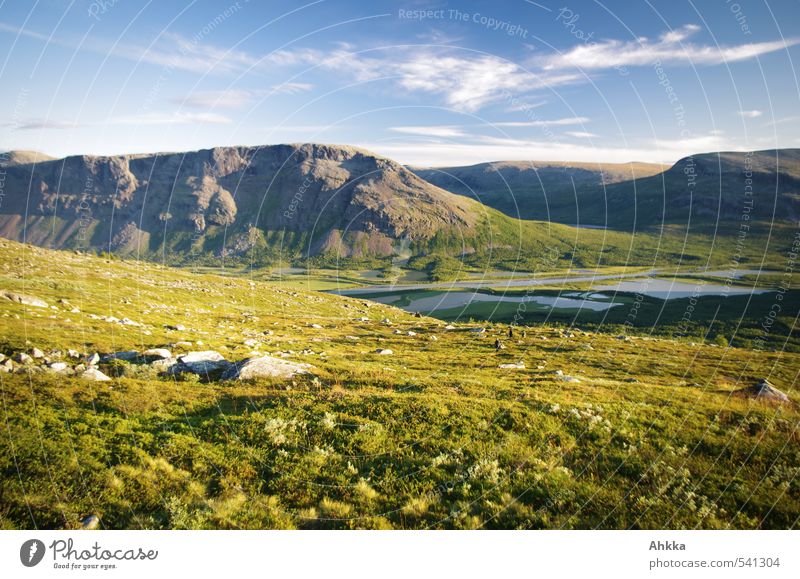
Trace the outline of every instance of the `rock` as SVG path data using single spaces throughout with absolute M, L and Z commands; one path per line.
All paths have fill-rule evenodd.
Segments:
M 434 341 L 438 341 L 438 337 L 435 335 L 430 335 L 429 338 L 429 340 Z
M 206 374 L 227 368 L 230 363 L 226 361 L 222 355 L 215 351 L 204 351 L 192 352 L 178 357 L 178 362 L 177 369 L 180 371 L 186 371 L 199 374 Z
M 557 376 L 564 376 L 564 374 L 562 370 L 557 370 L 553 373 Z
M 8 373 L 13 371 L 13 364 L 10 360 L 6 360 L 1 363 L 0 364 L 0 373 Z
M 81 358 L 81 354 L 77 351 L 72 349 L 68 349 L 67 353 L 68 357 L 75 359 L 79 359 Z
M 521 361 L 517 363 L 508 363 L 500 364 L 498 367 L 501 369 L 525 369 L 525 364 Z
M 84 362 L 86 365 L 93 366 L 97 365 L 100 361 L 100 357 L 97 353 L 93 353 L 85 358 Z
M 768 380 L 762 379 L 754 385 L 735 391 L 735 395 L 759 400 L 782 403 L 790 402 L 789 397 L 783 392 L 774 387 Z
M 50 370 L 54 371 L 55 372 L 61 372 L 67 369 L 68 365 L 64 362 L 54 362 L 49 365 Z
M 139 355 L 138 351 L 121 351 L 105 355 L 102 357 L 102 361 L 107 362 L 105 361 L 116 360 L 131 361 L 137 359 Z
M 351 335 L 347 335 L 346 334 L 345 339 L 353 341 L 358 341 L 360 338 L 356 336 Z
M 308 374 L 312 366 L 305 363 L 297 363 L 270 356 L 261 356 L 244 360 L 231 365 L 228 368 L 222 375 L 222 379 L 227 380 L 240 379 L 240 380 L 260 378 L 291 378 L 300 374 Z
M 186 341 L 180 341 L 173 344 L 172 347 L 177 348 L 190 348 L 193 346 L 192 342 Z
M 33 362 L 33 358 L 25 353 L 20 352 L 15 354 L 12 359 L 16 362 L 22 364 L 29 364 Z
M 95 368 L 88 368 L 81 374 L 81 378 L 88 380 L 97 381 L 110 381 L 111 378 Z
M 175 331 L 185 331 L 186 327 L 180 324 L 176 324 L 178 325 L 164 325 L 165 329 Z
M 251 338 L 244 340 L 243 345 L 249 347 L 255 347 L 259 345 L 259 342 L 254 339 Z
M 398 329 L 395 329 L 393 332 L 393 334 L 397 335 L 401 335 L 403 333 L 402 330 Z
M 454 330 L 457 328 L 449 323 L 448 325 L 446 325 L 444 329 L 447 330 Z
M 48 303 L 38 297 L 27 295 L 19 294 L 9 291 L 3 291 L 2 296 L 11 301 L 19 304 L 43 308 L 48 308 Z
M 388 318 L 383 318 L 381 322 L 382 324 L 387 325 L 391 325 L 392 323 L 390 319 Z
M 162 348 L 151 348 L 142 352 L 142 357 L 152 360 L 163 359 L 169 359 L 173 357 L 169 349 Z
M 174 366 L 178 363 L 177 359 L 173 358 L 160 358 L 151 362 L 150 366 L 154 369 L 161 372 L 167 372 Z
M 379 348 L 375 350 L 375 353 L 381 355 L 393 355 L 393 351 L 390 349 L 385 349 Z
M 363 317 L 359 317 L 356 321 L 363 322 L 369 322 L 370 320 L 370 318 L 361 316 Z
M 470 332 L 475 333 L 482 334 L 486 332 L 486 329 L 482 327 L 478 327 L 480 328 L 474 328 L 470 329 Z
M 30 354 L 33 358 L 38 359 L 44 358 L 45 356 L 43 351 L 37 348 L 33 348 L 30 350 Z
M 579 383 L 580 381 L 579 379 L 571 376 L 565 375 L 559 375 L 559 379 L 564 382 L 573 383 Z
M 324 326 L 314 323 L 309 325 L 311 326 L 309 327 L 316 329 L 322 329 L 323 327 Z
M 412 337 L 417 335 L 417 333 L 413 331 L 409 331 L 408 330 L 407 335 Z
M 98 528 L 100 524 L 100 518 L 96 515 L 93 514 L 81 519 L 81 530 L 94 530 Z

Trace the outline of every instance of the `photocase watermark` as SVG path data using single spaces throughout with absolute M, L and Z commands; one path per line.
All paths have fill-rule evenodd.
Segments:
M 92 207 L 89 201 L 93 191 L 94 183 L 93 179 L 91 175 L 87 175 L 81 197 L 77 209 L 79 230 L 78 228 L 77 241 L 84 242 L 88 241 L 88 231 L 93 219 Z
M 730 12 L 731 12 L 739 25 L 741 32 L 746 35 L 753 35 L 746 16 L 739 2 L 734 2 L 731 0 L 726 0 L 726 4 L 728 4 Z
M 30 539 L 23 543 L 20 549 L 20 562 L 26 567 L 34 567 L 40 563 L 45 555 L 46 549 L 44 543 L 37 539 Z
M 798 257 L 800 257 L 800 231 L 794 235 L 790 248 L 787 253 L 786 261 L 783 274 L 776 286 L 775 291 L 775 298 L 769 310 L 765 315 L 761 323 L 761 332 L 759 336 L 753 340 L 753 348 L 758 350 L 763 349 L 774 325 L 783 308 L 782 303 L 786 293 L 791 287 L 791 282 L 794 276 L 798 263 Z
M 19 125 L 19 121 L 22 111 L 27 105 L 28 98 L 30 91 L 24 88 L 18 93 L 12 113 L 9 132 L 13 132 Z M 0 166 L 0 209 L 2 208 L 5 194 L 6 170 Z M 11 158 L 7 147 L 3 146 L 0 155 L 0 162 L 6 162 Z
M 587 46 L 593 46 L 597 44 L 594 40 L 594 31 L 587 32 L 576 25 L 580 18 L 580 14 L 568 7 L 561 7 L 555 17 L 556 22 L 560 22 L 576 39 L 581 41 Z M 629 73 L 628 69 L 622 65 L 614 65 L 613 67 L 621 76 L 627 76 Z
M 528 30 L 520 25 L 477 12 L 468 12 L 453 8 L 451 9 L 398 9 L 398 19 L 419 21 L 428 20 L 449 20 L 476 24 L 491 31 L 504 33 L 509 36 L 527 39 L 529 34 Z

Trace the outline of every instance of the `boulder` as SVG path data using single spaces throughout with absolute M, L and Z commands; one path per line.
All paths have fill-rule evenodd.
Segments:
M 772 402 L 785 403 L 790 401 L 789 397 L 783 392 L 774 387 L 768 380 L 763 379 L 753 385 L 739 390 L 733 393 L 738 396 Z
M 501 369 L 525 369 L 525 365 L 524 362 L 519 361 L 521 362 L 513 363 L 508 363 L 500 364 L 498 367 Z
M 222 379 L 229 380 L 238 379 L 242 380 L 267 377 L 270 378 L 291 378 L 299 374 L 308 374 L 312 366 L 305 363 L 297 363 L 270 356 L 261 356 L 247 359 L 229 366 L 227 370 L 222 374 Z
M 88 368 L 81 374 L 81 378 L 88 380 L 95 381 L 109 381 L 112 379 L 106 375 L 102 372 L 95 368 Z
M 175 331 L 185 331 L 186 327 L 180 324 L 176 324 L 178 325 L 164 325 L 165 329 Z
M 176 367 L 178 371 L 186 371 L 199 374 L 206 374 L 218 371 L 227 368 L 230 363 L 226 361 L 222 355 L 215 351 L 204 351 L 190 352 L 177 358 L 179 363 Z
M 93 514 L 81 519 L 81 530 L 93 530 L 97 529 L 100 525 L 100 518 L 96 515 Z
M 93 353 L 85 358 L 84 363 L 87 365 L 92 366 L 96 365 L 100 362 L 100 358 L 99 354 L 95 353 Z
M 68 365 L 64 362 L 54 362 L 49 365 L 50 370 L 54 371 L 55 372 L 61 372 L 67 369 Z
M 133 361 L 139 357 L 139 353 L 136 351 L 122 351 L 104 355 L 101 360 L 105 362 L 112 360 Z
M 393 351 L 390 349 L 385 349 L 379 348 L 375 350 L 375 353 L 379 355 L 393 355 Z
M 33 362 L 33 358 L 29 355 L 23 352 L 19 352 L 13 356 L 13 360 L 18 363 L 23 364 L 29 364 Z
M 173 357 L 169 349 L 162 348 L 154 348 L 143 351 L 141 356 L 149 360 L 168 359 Z
M 160 359 L 153 360 L 150 364 L 151 367 L 156 370 L 162 372 L 167 372 L 174 366 L 178 363 L 177 359 L 173 358 L 158 358 Z
M 48 303 L 38 297 L 27 295 L 19 294 L 9 291 L 3 291 L 2 296 L 10 301 L 24 305 L 43 308 L 48 308 Z
M 43 351 L 35 347 L 30 349 L 30 355 L 35 359 L 40 359 L 45 357 L 44 353 Z

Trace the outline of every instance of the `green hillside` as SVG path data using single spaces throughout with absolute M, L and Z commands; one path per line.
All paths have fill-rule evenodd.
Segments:
M 88 515 L 97 515 L 103 528 L 669 528 L 792 528 L 800 515 L 800 449 L 796 441 L 800 417 L 796 404 L 750 399 L 736 392 L 765 378 L 794 401 L 800 354 L 724 347 L 714 344 L 534 325 L 508 339 L 506 325 L 447 323 L 365 301 L 212 274 L 196 274 L 151 263 L 48 250 L 5 240 L 0 241 L 0 317 L 2 321 L 0 389 L 2 404 L 0 523 L 1 528 L 78 528 Z M 267 354 L 285 364 L 310 363 L 309 373 L 287 378 L 223 379 L 233 362 Z M 201 372 L 185 370 L 191 351 L 215 351 L 222 360 Z M 144 350 L 166 348 L 166 360 Z M 99 372 L 112 378 L 107 381 L 88 380 Z M 84 355 L 104 354 L 95 366 Z

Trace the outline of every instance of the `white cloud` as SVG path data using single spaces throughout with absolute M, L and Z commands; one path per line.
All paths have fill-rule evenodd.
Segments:
M 7 123 L 4 125 L 15 131 L 33 130 L 52 129 L 72 129 L 78 127 L 77 123 L 68 122 L 46 119 L 28 119 L 17 123 Z
M 680 158 L 703 152 L 726 150 L 746 150 L 715 135 L 702 135 L 688 139 L 645 139 L 624 147 L 598 146 L 565 141 L 549 140 L 526 140 L 505 138 L 485 137 L 473 142 L 440 143 L 434 142 L 394 143 L 381 142 L 361 144 L 366 148 L 387 156 L 405 164 L 420 166 L 451 166 L 473 164 L 495 160 L 595 162 L 599 160 L 606 162 L 627 162 L 634 161 L 664 163 L 673 163 Z
M 221 91 L 206 91 L 194 93 L 182 99 L 171 99 L 173 102 L 189 108 L 227 108 L 231 109 L 240 108 L 251 102 L 253 95 L 252 91 L 244 90 L 225 90 Z
M 389 127 L 389 130 L 400 133 L 409 134 L 448 138 L 465 136 L 465 133 L 459 128 L 451 126 L 399 126 L 395 127 Z
M 112 120 L 109 124 L 126 125 L 175 125 L 198 124 L 228 124 L 234 122 L 229 118 L 220 114 L 203 112 L 196 113 L 178 112 L 173 114 L 165 113 L 148 113 L 139 115 L 118 117 Z
M 580 131 L 566 131 L 565 134 L 576 138 L 595 138 L 599 136 L 599 135 L 590 132 Z
M 312 89 L 314 85 L 309 83 L 290 82 L 286 82 L 281 84 L 273 86 L 270 92 L 272 94 L 290 94 L 290 95 L 308 91 Z
M 726 46 L 699 45 L 685 42 L 693 34 L 701 29 L 695 25 L 689 25 L 663 34 L 655 42 L 643 37 L 633 41 L 608 40 L 579 45 L 564 53 L 545 57 L 540 61 L 545 70 L 553 70 L 565 67 L 578 67 L 584 69 L 603 69 L 628 66 L 649 66 L 656 62 L 669 63 L 718 64 L 749 59 L 798 44 L 800 39 L 794 39 Z
M 763 112 L 759 110 L 738 110 L 738 114 L 744 118 L 748 118 L 752 119 L 762 116 Z
M 561 126 L 578 125 L 590 122 L 590 119 L 586 117 L 566 117 L 568 118 L 555 119 L 549 120 L 545 119 L 525 121 L 517 121 L 499 122 L 491 123 L 492 126 L 507 127 L 534 127 L 557 126 Z

